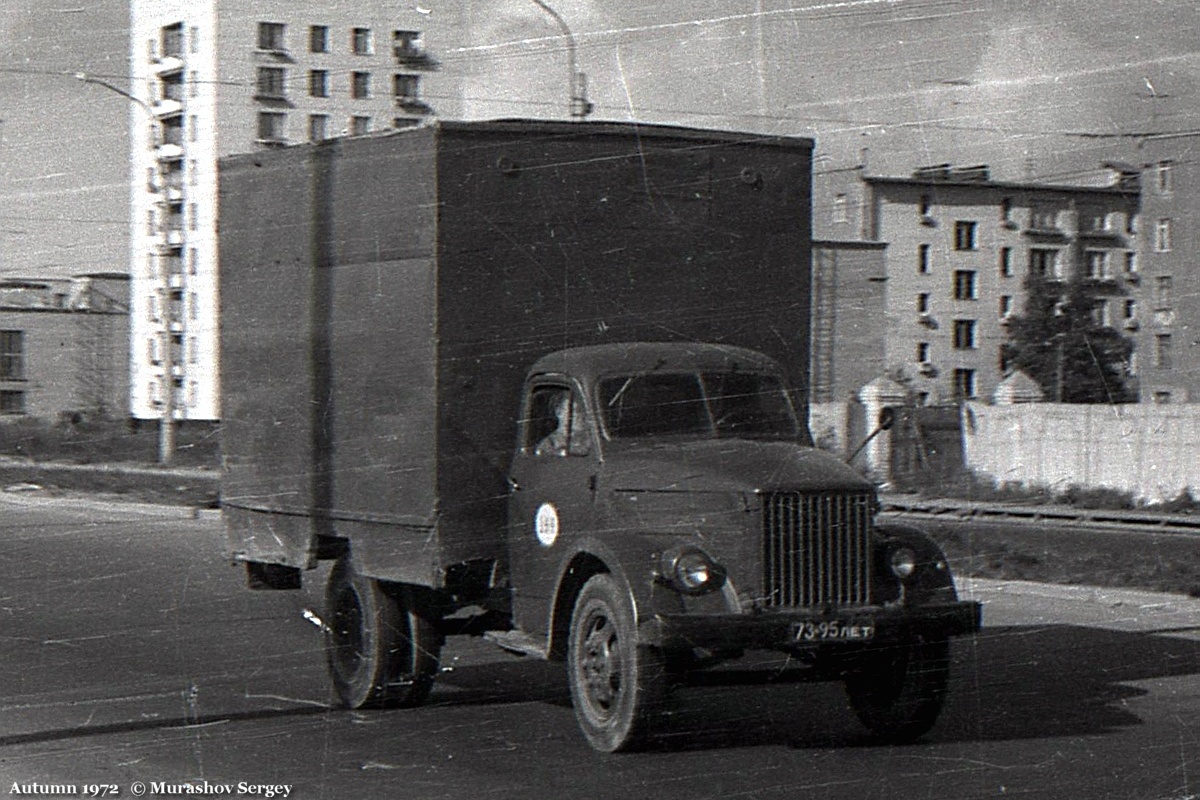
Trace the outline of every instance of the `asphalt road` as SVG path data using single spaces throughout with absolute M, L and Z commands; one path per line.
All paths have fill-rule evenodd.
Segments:
M 939 725 L 920 743 L 903 748 L 874 745 L 853 720 L 838 686 L 789 683 L 778 662 L 762 664 L 766 685 L 709 685 L 679 691 L 668 736 L 651 752 L 618 756 L 595 755 L 576 731 L 561 667 L 510 657 L 477 640 L 451 640 L 431 703 L 419 709 L 358 713 L 330 709 L 319 630 L 305 615 L 320 611 L 323 571 L 308 576 L 303 592 L 255 593 L 243 588 L 241 573 L 222 561 L 220 522 L 156 507 L 48 499 L 33 495 L 1 495 L 0 628 L 0 790 L 114 784 L 125 798 L 140 781 L 153 797 L 154 783 L 207 785 L 210 792 L 238 784 L 285 785 L 298 798 L 834 798 L 966 798 L 1003 797 L 1174 800 L 1200 797 L 1200 600 L 1168 595 L 975 581 L 961 588 L 985 602 L 985 631 L 956 645 L 952 695 Z

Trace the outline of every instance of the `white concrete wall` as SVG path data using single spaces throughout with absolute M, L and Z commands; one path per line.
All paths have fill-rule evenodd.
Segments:
M 996 406 L 971 403 L 964 405 L 964 436 L 967 466 L 977 473 L 989 475 L 1000 481 L 1064 489 L 1070 485 L 1115 488 L 1133 493 L 1137 498 L 1155 502 L 1174 498 L 1185 488 L 1200 489 L 1200 404 L 1115 406 L 1051 404 Z

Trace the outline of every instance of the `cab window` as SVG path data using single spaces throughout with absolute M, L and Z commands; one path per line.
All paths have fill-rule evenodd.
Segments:
M 528 420 L 526 419 L 524 448 L 525 452 L 540 457 L 557 457 L 586 455 L 588 438 L 582 403 L 570 388 L 558 385 L 535 386 L 530 396 Z

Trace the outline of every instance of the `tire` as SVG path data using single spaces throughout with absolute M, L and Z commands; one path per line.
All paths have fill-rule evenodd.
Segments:
M 893 743 L 911 742 L 927 732 L 937 720 L 945 699 L 949 675 L 950 652 L 948 638 L 925 639 L 915 638 L 909 642 L 873 649 L 859 656 L 844 684 L 852 707 L 860 721 L 878 738 Z
M 412 592 L 401 586 L 385 584 L 357 573 L 348 557 L 342 557 L 334 565 L 327 583 L 325 645 L 328 667 L 337 699 L 345 707 L 358 709 L 391 706 L 417 706 L 428 696 L 439 668 L 440 651 L 443 638 L 436 625 L 412 598 Z
M 638 645 L 636 625 L 628 594 L 609 574 L 598 574 L 588 580 L 580 592 L 572 614 L 567 657 L 568 677 L 575 714 L 582 732 L 591 746 L 602 753 L 636 749 L 645 744 L 655 719 L 662 711 L 666 701 L 667 681 L 663 655 L 658 649 Z

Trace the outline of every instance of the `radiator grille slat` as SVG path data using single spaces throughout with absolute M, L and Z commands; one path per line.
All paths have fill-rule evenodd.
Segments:
M 813 607 L 865 605 L 870 603 L 870 523 L 872 502 L 870 494 L 815 494 L 778 492 L 763 495 L 763 575 L 766 604 L 773 607 Z

